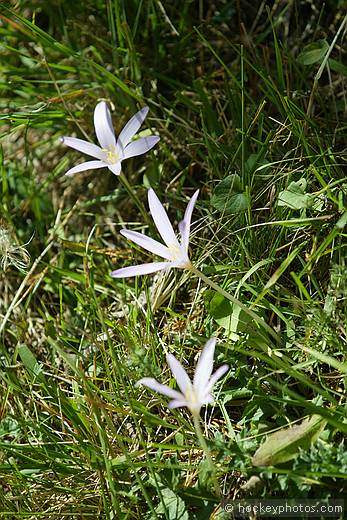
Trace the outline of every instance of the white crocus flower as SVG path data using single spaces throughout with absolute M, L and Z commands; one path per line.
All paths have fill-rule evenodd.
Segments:
M 147 115 L 149 108 L 145 106 L 131 118 L 122 130 L 117 140 L 113 129 L 110 110 L 105 102 L 101 101 L 97 105 L 94 112 L 94 123 L 95 131 L 100 147 L 94 144 L 74 137 L 62 137 L 61 142 L 66 145 L 90 156 L 95 158 L 96 160 L 85 162 L 74 167 L 67 171 L 65 175 L 72 175 L 82 171 L 106 167 L 116 175 L 121 174 L 121 164 L 123 160 L 146 153 L 160 140 L 159 136 L 151 136 L 138 139 L 132 142 L 130 142 L 133 137 L 137 132 Z
M 137 385 L 143 385 L 157 392 L 167 396 L 173 399 L 168 406 L 171 409 L 181 407 L 187 407 L 193 415 L 199 415 L 202 406 L 213 402 L 213 397 L 211 393 L 214 385 L 228 370 L 228 365 L 221 365 L 212 376 L 214 354 L 216 338 L 212 337 L 207 341 L 200 355 L 196 368 L 193 383 L 179 361 L 171 354 L 167 354 L 166 359 L 175 378 L 179 387 L 180 392 L 158 382 L 153 378 L 143 378 L 138 381 Z
M 119 269 L 112 272 L 111 276 L 115 278 L 130 277 L 139 275 L 148 274 L 173 267 L 185 269 L 191 269 L 192 267 L 188 254 L 189 240 L 192 212 L 198 196 L 199 190 L 194 193 L 187 206 L 183 220 L 179 224 L 179 228 L 181 236 L 181 241 L 178 240 L 165 210 L 158 198 L 153 189 L 149 189 L 148 194 L 148 199 L 150 211 L 159 233 L 165 243 L 165 245 L 143 234 L 125 229 L 121 229 L 120 233 L 130 240 L 148 251 L 165 259 L 165 262 L 156 262 L 143 264 Z

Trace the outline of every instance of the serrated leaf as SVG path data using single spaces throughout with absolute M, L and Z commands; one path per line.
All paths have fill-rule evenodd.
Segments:
M 156 514 L 164 514 L 166 508 L 169 520 L 189 520 L 188 513 L 187 513 L 185 504 L 182 498 L 169 488 L 161 489 L 161 497 L 162 501 L 156 508 Z
M 297 56 L 297 62 L 303 65 L 310 65 L 322 61 L 329 49 L 329 45 L 325 39 L 312 43 L 306 46 L 301 53 Z
M 213 195 L 211 201 L 212 206 L 218 210 L 228 214 L 235 214 L 243 212 L 249 208 L 250 200 L 246 192 L 243 192 L 240 177 L 236 174 L 232 174 L 221 181 L 216 187 Z
M 314 201 L 313 195 L 305 193 L 306 185 L 306 179 L 302 178 L 298 181 L 293 181 L 288 185 L 287 189 L 279 193 L 278 200 L 278 206 L 285 206 L 291 209 L 299 209 L 310 208 Z
M 294 458 L 299 452 L 299 448 L 308 449 L 312 443 L 316 440 L 321 432 L 324 428 L 327 421 L 319 415 L 314 415 L 309 418 L 305 419 L 301 424 L 286 428 L 280 430 L 267 436 L 265 441 L 256 452 L 252 459 L 253 466 L 271 466 L 289 461 Z

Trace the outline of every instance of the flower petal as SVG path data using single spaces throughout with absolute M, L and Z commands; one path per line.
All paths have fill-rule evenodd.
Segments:
M 143 385 L 157 392 L 172 398 L 180 400 L 184 399 L 184 398 L 181 393 L 173 389 L 172 389 L 166 385 L 161 384 L 158 382 L 153 378 L 148 378 L 146 377 L 141 379 L 137 382 L 135 386 L 142 385 Z
M 137 132 L 142 124 L 148 113 L 149 109 L 148 107 L 144 107 L 139 111 L 129 120 L 120 133 L 117 142 L 119 146 L 123 151 L 132 138 Z
M 120 232 L 123 236 L 152 253 L 168 260 L 170 260 L 172 255 L 171 254 L 167 247 L 163 245 L 155 240 L 147 236 L 137 232 L 125 229 L 122 229 Z
M 205 387 L 204 391 L 208 394 L 212 391 L 213 387 L 220 378 L 229 370 L 229 366 L 225 364 L 224 364 L 216 370 L 214 374 L 213 374 Z
M 197 364 L 193 381 L 193 385 L 198 395 L 201 395 L 200 389 L 203 389 L 208 384 L 213 368 L 213 360 L 216 341 L 216 337 L 211 337 L 206 343 L 201 353 Z
M 151 214 L 153 218 L 155 224 L 162 238 L 168 247 L 173 246 L 177 246 L 179 249 L 179 244 L 170 221 L 164 208 L 157 196 L 152 188 L 148 192 L 148 200 Z
M 188 375 L 183 367 L 179 361 L 171 354 L 167 354 L 166 358 L 172 372 L 183 395 L 185 395 L 187 390 L 191 391 L 192 385 Z
M 95 130 L 99 143 L 103 149 L 107 149 L 110 147 L 116 147 L 116 140 L 112 124 L 111 115 L 110 111 L 107 105 L 103 100 L 96 105 L 94 112 L 94 124 Z
M 175 399 L 169 402 L 168 407 L 170 409 L 172 409 L 180 407 L 189 407 L 187 400 L 183 399 L 183 395 L 180 399 Z
M 83 163 L 82 163 L 68 170 L 65 174 L 66 175 L 70 176 L 74 174 L 79 172 L 93 169 L 102 168 L 106 167 L 107 165 L 101 161 L 88 161 Z
M 197 199 L 199 194 L 199 190 L 197 190 L 192 197 L 189 202 L 187 206 L 183 220 L 179 224 L 179 228 L 181 235 L 181 243 L 187 253 L 188 250 L 189 242 L 190 229 L 192 213 Z
M 170 262 L 155 262 L 153 263 L 149 263 L 132 266 L 121 268 L 112 272 L 111 273 L 111 277 L 116 278 L 130 277 L 147 274 L 150 274 L 160 270 L 166 269 L 172 266 Z
M 116 175 L 120 175 L 121 171 L 121 161 L 118 162 L 114 164 L 107 164 L 107 166 L 111 172 L 115 174 Z
M 128 144 L 124 150 L 123 159 L 125 159 L 136 156 L 144 154 L 156 145 L 160 138 L 159 136 L 150 136 L 148 137 L 140 138 Z
M 64 136 L 60 138 L 60 142 L 70 147 L 97 159 L 103 160 L 105 155 L 100 147 L 94 144 L 84 140 L 76 138 Z
M 201 405 L 204 405 L 209 404 L 213 402 L 214 402 L 214 396 L 213 398 L 212 394 L 208 394 L 204 396 L 203 401 L 201 401 Z

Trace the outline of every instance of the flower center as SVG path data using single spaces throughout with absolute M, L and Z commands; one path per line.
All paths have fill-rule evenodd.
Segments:
M 182 257 L 182 253 L 180 248 L 176 245 L 170 245 L 169 250 L 172 257 L 172 261 L 177 261 L 181 259 Z
M 118 162 L 120 158 L 115 146 L 111 145 L 110 145 L 106 148 L 102 150 L 106 153 L 106 161 L 110 164 L 114 164 Z
M 188 407 L 193 414 L 199 414 L 202 404 L 199 398 L 199 396 L 196 392 L 194 388 L 194 387 L 187 389 L 184 396 Z
M 193 387 L 192 389 L 188 388 L 185 393 L 185 397 L 186 401 L 194 405 L 198 403 L 198 400 L 195 392 Z
M 171 257 L 171 262 L 173 262 L 176 267 L 184 269 L 191 269 L 192 266 L 190 261 L 187 255 L 183 249 L 183 248 L 175 244 L 173 244 L 168 247 Z

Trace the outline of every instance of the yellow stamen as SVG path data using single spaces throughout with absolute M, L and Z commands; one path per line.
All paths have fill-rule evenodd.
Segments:
M 189 259 L 185 254 L 183 250 L 177 245 L 173 244 L 168 247 L 169 250 L 171 255 L 171 261 L 177 264 L 176 266 L 182 268 L 187 269 L 191 269 L 192 265 Z
M 192 389 L 188 388 L 185 393 L 185 397 L 186 401 L 190 403 L 190 405 L 194 405 L 198 404 L 198 400 L 195 392 L 193 387 Z
M 172 256 L 172 261 L 174 261 L 178 260 L 182 257 L 182 253 L 180 249 L 177 245 L 170 245 L 169 250 Z
M 102 149 L 106 154 L 106 159 L 108 163 L 113 164 L 117 163 L 119 160 L 119 155 L 114 146 L 110 145 L 108 148 L 104 149 Z

